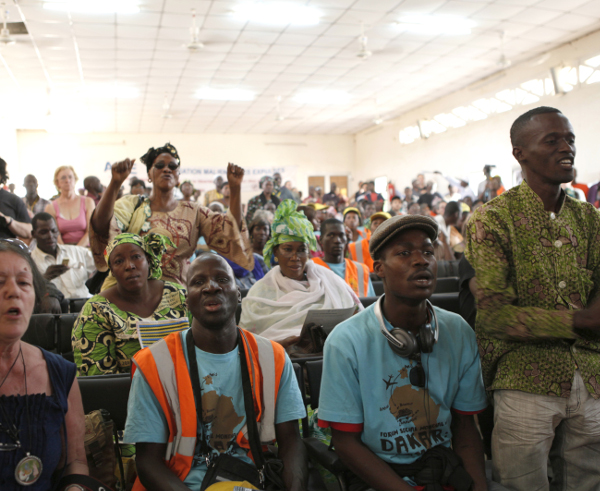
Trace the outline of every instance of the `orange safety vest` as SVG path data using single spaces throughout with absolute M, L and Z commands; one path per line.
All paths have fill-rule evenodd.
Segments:
M 373 267 L 373 261 L 370 254 L 369 249 L 369 241 L 364 239 L 348 244 L 349 251 L 353 260 L 366 265 L 369 269 L 370 272 L 374 272 Z
M 357 230 L 360 237 L 357 241 L 365 239 L 365 240 L 369 241 L 371 237 L 372 233 L 370 229 L 367 228 L 362 231 L 361 230 Z
M 368 297 L 369 275 L 369 270 L 367 266 L 352 260 L 345 258 L 346 265 L 345 272 L 345 282 L 351 287 L 358 297 Z M 320 258 L 313 258 L 313 262 L 321 266 L 326 267 L 331 270 L 328 264 Z
M 158 401 L 167 420 L 169 435 L 165 461 L 170 470 L 182 481 L 186 478 L 192 467 L 197 437 L 197 414 L 189 370 L 187 365 L 180 332 L 171 334 L 151 346 L 136 353 L 133 359 L 135 366 L 142 371 L 144 377 Z M 275 442 L 275 409 L 279 386 L 285 363 L 285 351 L 280 344 L 255 335 L 240 328 L 250 376 L 256 416 L 261 442 L 265 444 Z M 236 441 L 239 446 L 247 449 L 251 448 L 247 439 L 247 426 L 237 434 Z M 146 490 L 137 477 L 133 489 L 135 491 Z M 178 401 L 178 404 L 171 405 L 169 401 Z

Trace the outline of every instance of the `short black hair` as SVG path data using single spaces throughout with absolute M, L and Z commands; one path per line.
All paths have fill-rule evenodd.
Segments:
M 527 125 L 532 118 L 537 115 L 551 113 L 555 113 L 562 114 L 562 112 L 555 108 L 547 106 L 541 106 L 530 110 L 519 116 L 513 123 L 510 129 L 510 135 L 511 143 L 513 147 L 519 144 L 519 138 L 523 130 Z
M 267 226 L 269 230 L 269 237 L 271 234 L 271 225 L 267 220 L 267 219 L 262 216 L 258 215 L 260 216 L 253 218 L 248 227 L 249 236 L 250 235 L 252 235 L 253 229 L 258 226 Z
M 35 230 L 37 227 L 37 223 L 40 221 L 45 221 L 52 220 L 56 221 L 54 217 L 48 213 L 44 212 L 39 212 L 31 219 L 32 230 Z
M 30 255 L 27 251 L 9 242 L 0 240 L 0 253 L 5 252 L 10 252 L 16 254 L 25 260 L 28 264 L 32 272 L 33 280 L 33 284 L 35 295 L 35 306 L 38 307 L 46 293 L 45 280 Z
M 340 225 L 343 227 L 343 223 L 339 220 L 335 218 L 331 218 L 324 220 L 321 224 L 320 228 L 321 236 L 322 238 L 326 233 L 327 226 Z
M 0 185 L 2 185 L 6 183 L 8 179 L 8 174 L 6 169 L 7 165 L 6 161 L 1 158 L 0 159 Z
M 401 197 L 397 195 L 396 195 L 392 197 L 391 201 L 397 200 L 401 200 Z
M 450 201 L 446 206 L 444 213 L 444 214 L 449 216 L 454 214 L 460 211 L 461 208 L 458 202 L 454 201 Z
M 145 190 L 146 188 L 144 181 L 140 179 L 133 179 L 130 183 L 130 189 L 136 186 L 141 185 Z

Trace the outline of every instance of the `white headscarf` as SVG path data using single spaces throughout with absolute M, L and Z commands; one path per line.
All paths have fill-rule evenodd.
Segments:
M 308 311 L 316 309 L 334 309 L 347 308 L 357 304 L 359 310 L 363 310 L 362 305 L 353 290 L 338 276 L 327 268 L 317 265 L 310 260 L 305 264 L 308 284 L 285 277 L 280 271 L 280 267 L 276 266 L 255 284 L 251 288 L 242 302 L 242 313 L 240 323 L 240 327 L 269 339 L 280 341 L 290 336 L 295 336 L 299 335 Z

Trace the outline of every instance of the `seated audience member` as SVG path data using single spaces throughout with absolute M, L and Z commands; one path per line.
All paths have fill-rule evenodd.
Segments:
M 399 196 L 394 196 L 391 200 L 390 209 L 389 213 L 393 216 L 399 215 L 404 213 L 403 208 L 403 201 L 401 197 Z
M 420 208 L 421 208 L 419 204 L 415 202 L 413 202 L 408 206 L 407 213 L 409 215 L 418 215 L 422 212 L 420 212 Z
M 191 329 L 170 335 L 134 357 L 135 369 L 128 405 L 128 416 L 124 436 L 126 442 L 136 444 L 137 484 L 150 489 L 184 489 L 200 491 L 208 463 L 219 466 L 220 457 L 226 455 L 253 465 L 249 453 L 250 446 L 245 433 L 247 413 L 243 395 L 243 365 L 252 376 L 252 394 L 262 442 L 277 443 L 279 459 L 283 461 L 282 478 L 288 491 L 303 491 L 307 484 L 307 463 L 305 447 L 300 437 L 297 420 L 306 414 L 291 362 L 280 345 L 236 327 L 235 314 L 240 297 L 231 269 L 220 256 L 205 253 L 193 262 L 188 272 L 189 302 L 192 318 Z M 264 374 L 268 369 L 272 379 L 271 386 Z M 266 423 L 265 414 L 273 414 L 273 421 Z M 179 387 L 190 387 L 189 391 L 179 393 Z M 182 425 L 170 424 L 175 417 Z M 255 383 L 256 379 L 262 383 L 259 388 Z
M 51 202 L 42 198 L 38 194 L 38 183 L 37 178 L 33 175 L 30 174 L 24 177 L 24 186 L 26 190 L 26 196 L 22 198 L 25 205 L 31 218 L 38 213 L 44 212 L 46 206 Z
M 370 239 L 370 231 L 366 230 L 360 230 L 359 226 L 362 227 L 362 216 L 361 212 L 358 208 L 354 207 L 349 207 L 344 210 L 343 215 L 343 222 L 345 226 L 350 229 L 352 236 L 352 242 L 355 242 L 363 238 Z
M 435 183 L 432 181 L 428 181 L 426 185 L 425 191 L 419 196 L 418 203 L 421 205 L 426 204 L 430 209 L 433 207 L 433 203 L 435 199 L 443 200 L 443 197 L 438 192 L 434 192 L 433 190 Z
M 442 200 L 438 200 L 433 207 L 434 217 L 439 215 L 443 217 L 445 209 L 446 208 L 447 202 Z
M 248 201 L 246 218 L 249 223 L 252 220 L 255 213 L 258 210 L 264 209 L 268 203 L 273 203 L 276 208 L 281 203 L 279 198 L 273 194 L 274 188 L 273 178 L 269 176 L 263 176 L 259 182 L 259 186 L 262 192 Z
M 316 238 L 320 234 L 320 230 L 321 222 L 317 217 L 317 213 L 315 203 L 309 203 L 306 205 L 301 205 L 297 207 L 297 211 L 303 213 L 306 217 L 308 221 L 312 224 L 314 233 Z M 322 258 L 325 255 L 318 241 L 315 250 L 310 249 L 310 256 Z M 273 265 L 269 264 L 266 266 L 270 267 Z
M 223 185 L 225 181 L 222 175 L 218 175 L 214 180 L 215 188 L 206 192 L 204 198 L 204 207 L 208 207 L 211 202 L 217 201 L 223 198 L 223 196 L 221 192 Z
M 280 201 L 285 201 L 283 200 L 289 199 L 296 200 L 296 198 L 292 190 L 293 189 L 291 181 L 286 181 L 284 186 L 280 187 L 278 198 L 279 196 Z M 273 178 L 277 179 L 278 174 L 280 177 L 279 173 L 275 173 Z M 278 178 L 281 179 L 281 177 Z
M 184 284 L 186 270 L 189 266 L 189 258 L 194 254 L 200 235 L 205 238 L 209 248 L 224 255 L 245 267 L 253 269 L 253 257 L 246 225 L 243 216 L 240 196 L 244 170 L 233 164 L 228 165 L 227 174 L 232 194 L 232 205 L 227 214 L 215 213 L 197 203 L 178 201 L 174 193 L 178 183 L 180 163 L 176 148 L 168 143 L 162 147 L 149 149 L 141 159 L 147 168 L 149 180 L 153 182 L 153 190 L 149 198 L 137 196 L 125 196 L 117 201 L 118 190 L 130 174 L 135 161 L 128 159 L 112 165 L 111 180 L 104 193 L 91 222 L 90 239 L 97 270 L 103 272 L 108 270 L 104 257 L 104 251 L 109 241 L 122 232 L 133 233 L 142 236 L 155 231 L 168 237 L 174 245 L 167 248 L 161 267 L 165 280 Z M 110 273 L 102 286 L 104 290 L 115 284 L 114 278 Z
M 193 185 L 191 181 L 187 180 L 180 185 L 180 190 L 183 196 L 182 200 L 180 201 L 193 202 L 194 200 L 193 198 L 195 190 Z
M 44 278 L 51 281 L 63 294 L 67 298 L 78 298 L 89 297 L 90 293 L 85 283 L 95 270 L 93 256 L 88 248 L 76 246 L 66 246 L 58 243 L 59 232 L 55 219 L 50 214 L 43 212 L 34 216 L 32 220 L 32 237 L 36 240 L 37 246 L 30 254 Z
M 365 228 L 369 228 L 369 224 L 367 223 L 372 215 L 378 211 L 376 202 L 370 202 L 366 200 L 362 200 L 358 202 L 358 207 L 362 212 L 362 217 L 365 223 L 364 224 Z
M 391 218 L 390 214 L 386 212 L 377 212 L 370 216 L 370 225 L 369 229 L 372 235 L 383 222 Z
M 436 215 L 434 218 L 438 224 L 440 232 L 439 239 L 447 243 L 454 256 L 460 257 L 460 255 L 465 251 L 465 244 L 464 239 L 457 227 L 459 226 L 461 219 L 461 205 L 454 201 L 447 204 L 442 215 Z M 450 258 L 455 260 L 455 257 Z
M 369 252 L 369 240 L 373 232 L 387 219 L 391 218 L 390 214 L 383 212 L 377 212 L 370 217 L 370 227 L 367 231 L 369 235 L 368 238 L 364 238 L 352 243 L 348 244 L 348 252 L 353 261 L 366 265 L 368 268 L 370 273 L 374 273 L 373 266 L 373 260 Z
M 229 208 L 230 204 L 230 191 L 229 184 L 228 182 L 224 182 L 221 191 L 223 196 L 224 197 L 218 200 L 224 207 L 224 208 L 226 212 Z
M 264 259 L 267 264 L 271 264 L 271 257 L 274 256 L 276 266 L 252 287 L 242 302 L 242 311 L 240 326 L 253 332 L 282 343 L 286 347 L 296 343 L 309 309 L 347 308 L 353 306 L 362 307 L 357 297 L 349 286 L 333 272 L 309 261 L 309 249 L 316 250 L 316 241 L 312 225 L 303 214 L 296 211 L 296 202 L 287 199 L 278 207 L 272 227 L 272 237 L 267 243 L 264 250 Z
M 335 183 L 331 183 L 331 185 L 330 192 L 325 194 L 323 197 L 323 203 L 327 205 L 336 206 L 337 206 L 339 199 L 337 192 L 337 184 Z
M 600 489 L 600 473 L 597 462 L 600 445 L 600 298 L 600 214 L 587 203 L 572 199 L 561 191 L 561 183 L 572 181 L 576 154 L 574 129 L 569 121 L 558 109 L 538 106 L 515 119 L 510 131 L 512 154 L 523 170 L 523 182 L 477 209 L 468 222 L 466 255 L 477 275 L 477 313 L 475 329 L 482 354 L 483 378 L 488 390 L 493 391 L 495 418 L 492 445 L 494 475 L 503 484 L 517 491 L 548 488 L 548 458 L 553 472 L 552 489 Z
M 85 247 L 89 245 L 89 236 L 88 231 L 91 216 L 96 206 L 92 198 L 81 196 L 76 193 L 76 183 L 78 178 L 73 167 L 65 165 L 57 168 L 54 175 L 54 183 L 60 195 L 46 207 L 45 212 L 51 215 L 55 218 L 59 232 L 59 244 L 77 245 Z
M 377 275 L 382 279 L 385 293 L 376 304 L 336 327 L 326 341 L 319 406 L 319 427 L 331 427 L 336 452 L 354 475 L 350 480 L 350 490 L 379 489 L 412 490 L 415 485 L 432 485 L 426 489 L 442 489 L 441 485 L 451 484 L 461 490 L 486 490 L 483 447 L 472 415 L 486 408 L 486 396 L 482 381 L 479 354 L 474 333 L 460 316 L 433 306 L 428 302 L 436 286 L 437 264 L 433 255 L 433 242 L 437 235 L 437 224 L 431 217 L 404 216 L 391 218 L 373 234 L 370 245 Z M 423 474 L 447 477 L 454 473 L 452 482 L 422 482 L 419 474 L 406 468 L 408 464 L 426 463 L 430 455 L 434 463 Z M 442 467 L 453 455 L 463 459 L 456 469 Z
M 143 180 L 139 179 L 133 179 L 130 184 L 130 195 L 140 195 L 144 196 L 146 193 L 146 186 Z
M 262 258 L 264 247 L 269 239 L 271 234 L 271 224 L 267 219 L 264 213 L 259 211 L 258 213 L 255 213 L 255 217 L 250 224 L 248 228 L 252 245 L 253 253 L 258 255 Z
M 139 321 L 154 322 L 167 332 L 169 321 L 187 320 L 186 299 L 186 289 L 179 284 L 161 280 L 161 258 L 170 242 L 166 237 L 152 233 L 142 237 L 125 233 L 117 236 L 110 242 L 105 251 L 106 261 L 116 281 L 116 285 L 103 291 L 86 302 L 73 328 L 72 343 L 79 376 L 129 372 L 131 367 L 131 357 L 141 349 L 137 326 Z M 182 329 L 179 325 L 171 329 Z
M 34 307 L 44 297 L 44 281 L 24 245 L 0 241 L 0 342 L 2 382 L 0 388 L 0 485 L 2 491 L 15 491 L 25 489 L 46 490 L 55 489 L 57 475 L 89 474 L 84 447 L 85 427 L 82 401 L 76 377 L 76 366 L 60 356 L 22 341 L 23 336 L 27 330 Z M 67 491 L 73 491 L 80 488 L 67 487 Z
M 330 269 L 347 283 L 358 297 L 369 297 L 376 296 L 370 279 L 369 268 L 364 264 L 345 258 L 344 254 L 347 242 L 347 236 L 343 223 L 334 218 L 323 221 L 321 228 L 321 235 L 319 241 L 324 252 L 324 258 L 313 258 L 314 262 L 319 265 Z
M 0 158 L 0 239 L 6 239 L 20 237 L 27 239 L 31 238 L 31 220 L 26 207 L 22 200 L 13 194 L 3 188 L 9 177 L 6 162 Z
M 94 176 L 88 176 L 83 181 L 85 192 L 86 190 L 86 196 L 93 200 L 95 205 L 97 205 L 101 197 L 103 190 L 103 186 L 100 181 L 98 177 Z
M 222 203 L 218 201 L 217 201 L 210 203 L 208 207 L 212 212 L 217 213 L 225 213 L 225 209 Z

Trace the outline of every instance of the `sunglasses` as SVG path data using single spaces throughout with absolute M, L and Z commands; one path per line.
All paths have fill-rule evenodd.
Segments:
M 180 164 L 172 162 L 168 164 L 168 168 L 173 172 L 177 170 Z M 160 162 L 155 164 L 154 165 L 153 167 L 159 170 L 165 169 L 166 165 L 164 162 Z
M 416 387 L 423 388 L 426 386 L 426 376 L 425 371 L 422 365 L 420 360 L 418 360 L 417 365 L 412 368 L 409 373 L 409 380 L 411 384 Z

